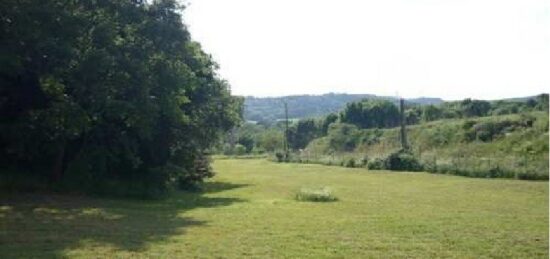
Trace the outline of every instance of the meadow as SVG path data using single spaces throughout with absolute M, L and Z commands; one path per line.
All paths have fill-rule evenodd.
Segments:
M 379 171 L 369 171 L 363 168 L 349 168 L 307 164 L 275 163 L 258 159 L 216 159 L 213 165 L 217 175 L 206 182 L 204 192 L 178 192 L 163 200 L 140 200 L 96 198 L 66 195 L 0 193 L 0 255 L 4 258 L 32 257 L 119 258 L 159 257 L 164 258 L 241 258 L 245 257 L 266 258 L 326 258 L 330 257 L 361 258 L 375 257 L 394 258 L 400 257 L 423 258 L 443 257 L 450 258 L 548 258 L 549 229 L 548 220 L 548 182 L 501 179 L 481 179 L 437 174 Z M 338 201 L 330 202 L 306 202 L 294 200 L 295 194 L 302 188 L 324 188 L 329 188 Z

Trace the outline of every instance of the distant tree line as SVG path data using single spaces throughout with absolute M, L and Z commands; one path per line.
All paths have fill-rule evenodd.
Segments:
M 514 114 L 536 110 L 543 111 L 548 111 L 548 94 L 542 94 L 532 98 L 521 101 L 506 100 L 490 101 L 466 99 L 461 101 L 451 102 L 447 102 L 437 105 L 416 106 L 410 108 L 409 112 L 410 116 L 407 118 L 414 124 L 418 121 L 432 121 L 442 119 L 467 118 L 497 115 Z
M 212 175 L 206 153 L 222 134 L 240 123 L 243 99 L 231 97 L 228 84 L 216 75 L 217 66 L 209 55 L 203 52 L 199 44 L 191 40 L 188 30 L 182 23 L 181 8 L 175 0 L 76 1 L 58 0 L 6 0 L 0 2 L 0 175 L 5 183 L 10 181 L 37 182 L 72 190 L 143 196 L 160 195 L 173 186 L 186 186 L 193 185 Z
M 343 109 L 347 103 L 360 101 L 364 99 L 383 100 L 388 100 L 395 103 L 398 101 L 396 98 L 384 96 L 378 96 L 370 94 L 347 94 L 330 93 L 321 95 L 302 95 L 278 97 L 266 97 L 262 98 L 250 97 L 245 97 L 244 119 L 264 125 L 272 126 L 277 121 L 285 118 L 284 109 L 282 103 L 286 101 L 291 108 L 288 112 L 290 118 L 299 119 L 314 118 L 324 116 L 330 113 L 336 113 Z M 438 98 L 414 98 L 412 99 L 407 99 L 407 103 L 422 104 L 438 104 L 444 101 Z
M 360 129 L 377 129 L 398 127 L 399 123 L 399 110 L 394 101 L 379 99 L 365 99 L 346 104 L 343 110 L 338 113 L 331 113 L 324 117 L 295 120 L 291 123 L 288 135 L 288 142 L 291 149 L 296 150 L 303 149 L 314 139 L 330 135 L 328 146 L 335 150 L 348 151 L 353 150 L 360 141 L 371 141 L 374 136 L 368 135 L 371 133 L 376 135 L 378 131 L 372 131 L 365 136 L 360 135 Z M 406 123 L 410 125 L 444 119 L 455 119 L 520 113 L 538 110 L 543 111 L 548 111 L 548 94 L 542 94 L 535 97 L 522 100 L 506 100 L 490 101 L 466 99 L 461 101 L 446 102 L 438 104 L 423 105 L 415 103 L 407 103 L 405 110 Z M 271 152 L 281 149 L 281 144 L 284 138 L 283 134 L 282 121 L 272 126 L 260 124 L 248 124 L 241 132 L 238 143 L 247 147 L 241 149 L 240 153 L 263 152 Z M 271 139 L 270 146 L 265 146 L 265 139 Z M 294 109 L 290 105 L 290 110 Z

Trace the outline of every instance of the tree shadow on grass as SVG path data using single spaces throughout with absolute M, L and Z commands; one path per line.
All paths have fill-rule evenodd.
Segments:
M 149 243 L 165 240 L 171 236 L 184 234 L 187 228 L 203 226 L 208 222 L 186 217 L 184 212 L 197 208 L 210 208 L 230 205 L 237 202 L 245 202 L 241 199 L 228 197 L 207 197 L 203 194 L 221 192 L 233 189 L 246 187 L 247 185 L 236 184 L 221 182 L 210 182 L 205 184 L 205 191 L 200 193 L 179 192 L 164 200 L 150 201 L 111 199 L 100 199 L 85 197 L 58 195 L 18 194 L 0 195 L 0 255 L 5 258 L 26 257 L 63 257 L 64 250 L 81 247 L 83 242 L 94 245 L 108 245 L 120 250 L 135 252 L 145 249 Z
M 204 190 L 203 188 L 203 193 L 213 193 L 235 189 L 246 187 L 251 185 L 247 184 L 237 184 L 233 183 L 216 181 L 211 181 L 213 182 L 207 182 L 203 184 Z

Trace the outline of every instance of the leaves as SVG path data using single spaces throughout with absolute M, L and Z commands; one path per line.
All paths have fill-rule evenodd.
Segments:
M 216 142 L 221 133 L 235 126 L 241 120 L 242 100 L 231 96 L 228 84 L 217 76 L 215 62 L 193 41 L 181 19 L 180 6 L 173 0 L 153 1 L 72 1 L 47 0 L 43 1 L 8 1 L 2 3 L 1 19 L 0 78 L 0 110 L 2 114 L 8 114 L 12 120 L 2 120 L 0 127 L 0 162 L 6 166 L 16 166 L 27 171 L 30 167 L 49 168 L 59 156 L 59 150 L 71 150 L 62 158 L 65 168 L 93 168 L 86 176 L 91 182 L 120 181 L 140 181 L 144 179 L 157 179 L 162 186 L 185 179 L 192 181 L 200 181 L 211 174 L 203 164 L 197 172 L 196 160 L 206 163 L 202 153 Z M 167 177 L 149 177 L 169 164 L 186 169 L 174 174 L 159 173 Z M 37 144 L 48 148 L 32 151 L 32 146 Z M 72 179 L 84 172 L 71 172 Z M 70 166 L 77 162 L 82 165 Z

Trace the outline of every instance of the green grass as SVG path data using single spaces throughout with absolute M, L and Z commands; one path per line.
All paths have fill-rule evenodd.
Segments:
M 496 179 L 480 179 L 422 173 L 369 172 L 363 169 L 297 164 L 279 164 L 261 160 L 237 160 L 225 159 L 215 161 L 214 168 L 219 174 L 208 182 L 204 193 L 177 193 L 167 200 L 154 201 L 121 200 L 49 195 L 1 195 L 0 200 L 0 255 L 4 258 L 27 257 L 115 257 L 119 258 L 130 257 L 194 258 L 209 257 L 240 258 L 246 257 L 307 258 L 337 257 L 341 258 L 400 257 L 428 258 L 437 257 L 476 258 L 490 257 L 513 258 L 548 258 L 548 182 L 539 182 Z M 299 202 L 294 199 L 295 191 L 307 186 L 329 186 L 338 197 L 338 202 L 322 203 Z

